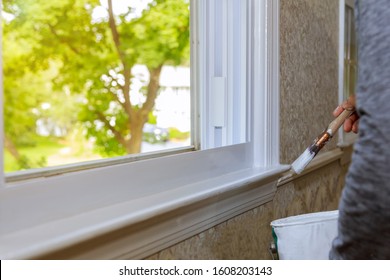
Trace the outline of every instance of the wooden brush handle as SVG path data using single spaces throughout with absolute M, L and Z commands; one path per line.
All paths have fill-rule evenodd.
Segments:
M 331 122 L 328 127 L 328 132 L 333 136 L 335 133 L 341 126 L 348 117 L 356 111 L 352 110 L 349 110 L 345 109 L 342 113 Z

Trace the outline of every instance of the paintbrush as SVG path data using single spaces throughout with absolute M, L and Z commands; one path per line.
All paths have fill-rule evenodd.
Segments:
M 328 126 L 313 142 L 293 163 L 292 166 L 293 171 L 298 174 L 302 172 L 305 168 L 318 153 L 333 136 L 349 116 L 354 113 L 354 110 L 345 109 L 342 113 L 331 122 Z

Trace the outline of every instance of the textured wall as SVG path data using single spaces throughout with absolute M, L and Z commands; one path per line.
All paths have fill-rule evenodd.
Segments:
M 290 163 L 297 158 L 310 143 L 326 126 L 332 119 L 331 113 L 337 105 L 338 75 L 338 1 L 332 0 L 280 0 L 281 7 L 280 16 L 280 56 L 281 124 L 281 163 Z M 339 197 L 344 181 L 346 168 L 337 161 L 310 174 L 306 175 L 279 188 L 273 201 L 236 217 L 189 239 L 149 257 L 149 259 L 267 259 L 271 257 L 267 249 L 272 240 L 270 225 L 271 221 L 280 218 L 305 213 L 337 209 Z M 334 149 L 337 140 L 333 139 L 324 150 Z
M 328 124 L 332 119 L 332 112 L 337 105 L 338 99 L 338 10 L 338 1 L 332 0 L 280 0 L 280 60 L 281 130 L 280 136 L 281 146 L 281 162 L 289 164 L 293 162 Z M 324 150 L 334 147 L 336 142 L 334 138 Z

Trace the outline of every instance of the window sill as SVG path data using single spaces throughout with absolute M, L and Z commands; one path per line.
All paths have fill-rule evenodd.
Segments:
M 79 197 L 65 197 L 51 188 L 43 189 L 38 193 L 23 186 L 9 187 L 2 191 L 0 209 L 0 219 L 3 226 L 0 231 L 1 259 L 63 258 L 68 259 L 139 259 L 144 258 L 246 211 L 272 200 L 277 187 L 277 181 L 281 174 L 287 170 L 288 166 L 277 166 L 264 169 L 246 167 L 236 171 L 225 164 L 226 172 L 216 172 L 213 167 L 213 162 L 209 159 L 203 163 L 215 176 L 206 175 L 196 176 L 187 181 L 171 179 L 160 183 L 161 191 L 134 193 L 134 196 L 113 203 L 106 191 L 108 187 L 113 197 L 125 197 L 129 192 L 128 188 L 122 189 L 114 184 L 109 179 L 103 189 L 96 185 L 93 190 L 87 187 Z M 246 145 L 238 145 L 234 149 L 240 162 Z M 73 201 L 71 212 L 66 202 Z M 197 152 L 197 155 L 211 155 L 206 152 Z M 27 205 L 23 211 L 19 209 L 22 205 Z M 189 155 L 180 155 L 181 160 Z M 16 205 L 12 199 L 18 197 Z M 68 185 L 68 192 L 72 186 Z M 93 200 L 95 207 L 91 206 Z M 54 195 L 56 200 L 52 202 Z

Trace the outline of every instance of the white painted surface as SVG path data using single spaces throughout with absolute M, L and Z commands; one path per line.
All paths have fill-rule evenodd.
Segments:
M 252 168 L 248 159 L 250 144 L 237 145 L 226 154 L 225 148 L 214 149 L 212 153 L 205 151 L 183 154 L 156 160 L 125 164 L 112 168 L 97 169 L 70 175 L 63 175 L 61 179 L 55 177 L 37 180 L 34 182 L 13 184 L 0 191 L 0 255 L 1 259 L 29 258 L 56 250 L 123 227 L 135 224 L 174 211 L 173 219 L 177 224 L 153 233 L 150 237 L 154 242 L 180 232 L 185 228 L 198 224 L 214 225 L 206 222 L 211 219 L 220 221 L 217 217 L 236 214 L 237 209 L 248 209 L 244 206 L 249 203 L 252 208 L 271 199 L 276 189 L 276 181 L 281 172 L 286 171 L 286 167 L 278 166 L 260 169 Z M 182 225 L 182 215 L 191 215 L 192 211 L 203 213 Z M 144 234 L 139 234 L 136 244 L 143 244 Z M 190 205 L 199 205 L 193 210 L 186 212 L 185 208 Z M 201 202 L 212 198 L 212 203 L 208 206 Z M 234 190 L 235 193 L 231 202 L 228 193 Z M 248 196 L 244 195 L 248 187 L 253 190 Z M 247 164 L 237 170 L 238 162 Z M 126 247 L 126 254 L 131 254 L 132 248 Z M 195 226 L 189 233 L 202 229 Z M 230 203 L 224 203 L 225 195 Z M 257 182 L 255 188 L 249 184 Z M 110 258 L 116 258 L 120 256 L 111 255 Z

